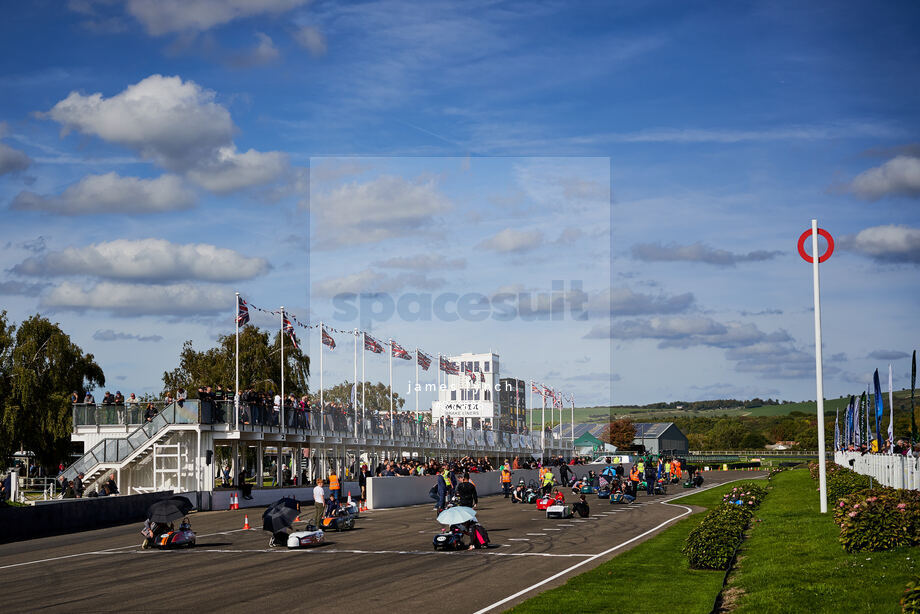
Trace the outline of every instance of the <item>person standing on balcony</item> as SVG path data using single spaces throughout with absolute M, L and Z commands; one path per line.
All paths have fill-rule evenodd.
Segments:
M 273 396 L 273 412 L 272 425 L 280 425 L 281 398 L 280 394 L 276 394 L 273 392 L 268 393 Z
M 185 401 L 187 397 L 187 393 L 185 389 L 180 387 L 177 391 L 176 396 L 176 402 L 179 407 L 183 407 Z

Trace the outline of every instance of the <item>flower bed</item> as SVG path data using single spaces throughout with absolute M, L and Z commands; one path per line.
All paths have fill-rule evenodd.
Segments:
M 870 551 L 881 551 L 906 546 L 920 545 L 920 493 L 914 491 L 900 490 L 888 488 L 869 489 L 845 496 L 836 503 L 834 509 L 834 521 L 840 528 L 839 540 L 847 552 Z
M 767 492 L 765 487 L 752 483 L 742 483 L 724 495 L 720 505 L 706 514 L 699 526 L 691 532 L 681 552 L 689 558 L 690 567 L 696 569 L 727 569 L 737 548 L 743 540 L 744 532 L 747 528 L 755 510 L 761 503 Z

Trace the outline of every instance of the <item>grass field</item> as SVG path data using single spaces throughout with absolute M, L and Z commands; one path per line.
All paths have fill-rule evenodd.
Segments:
M 516 614 L 541 614 L 563 612 L 655 613 L 665 611 L 687 614 L 707 614 L 711 609 L 715 598 L 721 587 L 724 571 L 690 570 L 686 558 L 679 553 L 688 535 L 699 523 L 703 515 L 698 513 L 680 521 L 651 540 L 645 542 L 590 571 L 575 577 L 562 586 L 546 592 L 523 603 L 510 611 Z M 732 486 L 724 486 L 679 499 L 677 503 L 707 507 L 718 505 L 722 496 Z
M 744 543 L 726 591 L 734 612 L 739 614 L 786 613 L 899 612 L 898 602 L 907 582 L 920 571 L 920 548 L 907 548 L 886 552 L 846 554 L 837 540 L 838 530 L 830 514 L 820 515 L 814 484 L 806 469 L 778 473 Z M 529 600 L 510 611 L 521 614 L 571 611 L 641 613 L 672 611 L 684 614 L 707 614 L 720 590 L 724 572 L 691 570 L 680 550 L 688 534 L 703 517 L 696 513 L 651 539 L 591 571 L 569 580 L 566 584 Z M 683 503 L 709 507 L 717 505 L 728 485 L 678 500 Z M 653 590 L 636 590 L 638 581 Z
M 729 588 L 741 593 L 736 602 L 736 613 L 776 613 L 864 611 L 883 612 L 900 612 L 898 601 L 908 580 L 919 572 L 920 548 L 905 548 L 894 551 L 846 554 L 837 540 L 839 531 L 830 514 L 821 515 L 813 481 L 805 469 L 780 473 L 773 479 L 774 487 L 757 514 L 759 518 L 743 547 L 738 565 L 730 580 Z

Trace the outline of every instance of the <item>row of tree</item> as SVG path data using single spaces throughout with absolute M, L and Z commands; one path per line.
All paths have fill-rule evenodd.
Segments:
M 71 394 L 83 392 L 105 384 L 103 371 L 96 363 L 92 354 L 85 354 L 58 325 L 39 315 L 32 316 L 17 326 L 8 321 L 7 314 L 4 310 L 0 315 L 0 461 L 8 459 L 18 450 L 34 451 L 38 464 L 50 468 L 68 459 L 70 448 L 70 435 L 72 427 Z

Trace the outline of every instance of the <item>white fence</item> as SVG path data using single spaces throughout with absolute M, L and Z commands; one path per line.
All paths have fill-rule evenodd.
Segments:
M 838 452 L 834 456 L 835 463 L 841 466 L 848 467 L 861 474 L 869 476 L 884 485 L 900 489 L 920 490 L 920 458 L 898 455 L 876 454 L 862 454 L 855 452 Z

